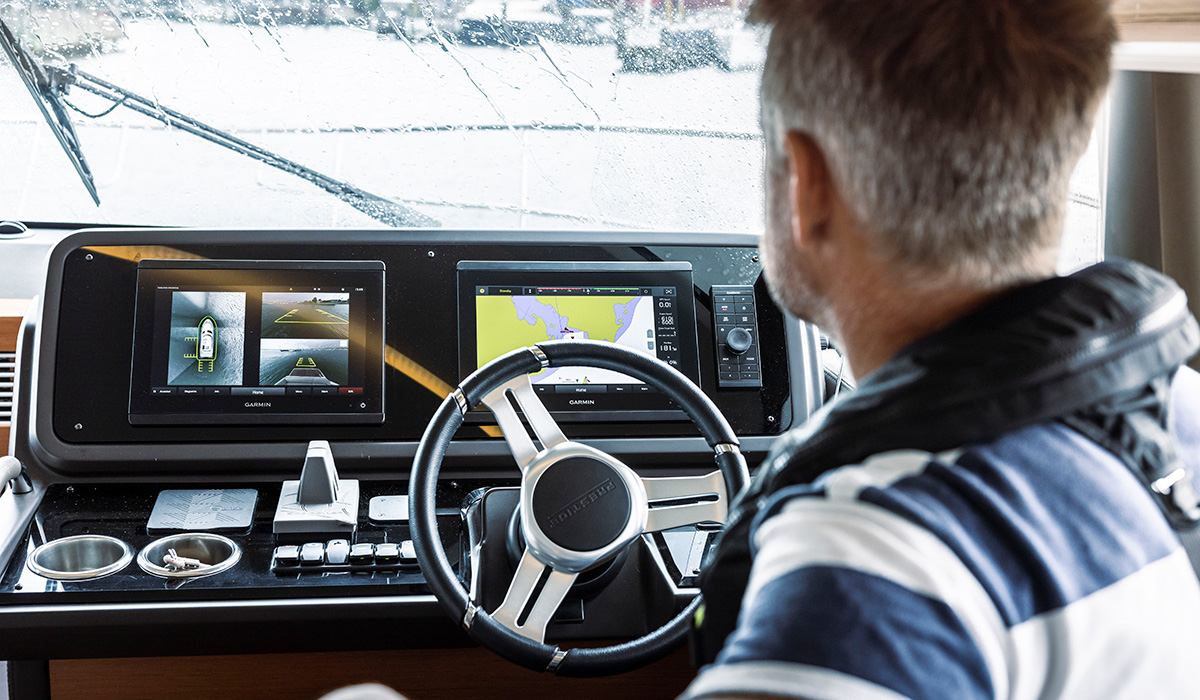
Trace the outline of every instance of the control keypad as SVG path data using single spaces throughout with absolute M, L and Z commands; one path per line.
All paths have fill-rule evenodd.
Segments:
M 762 383 L 756 311 L 753 287 L 749 285 L 714 285 L 711 289 L 717 358 L 718 388 L 760 388 Z

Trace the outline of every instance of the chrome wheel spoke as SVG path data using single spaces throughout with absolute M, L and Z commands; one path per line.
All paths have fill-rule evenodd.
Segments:
M 519 467 L 524 471 L 540 451 L 530 435 L 516 409 L 520 408 L 541 445 L 542 450 L 567 441 L 558 425 L 534 391 L 528 375 L 522 375 L 505 383 L 487 395 L 482 401 L 492 412 Z
M 729 499 L 723 474 L 718 470 L 702 476 L 658 478 L 643 478 L 642 483 L 646 491 L 649 508 L 645 532 L 653 532 L 705 522 L 723 522 L 727 516 Z
M 503 602 L 491 615 L 498 622 L 514 632 L 539 643 L 544 641 L 546 627 L 579 574 L 558 571 L 540 562 L 526 548 Z

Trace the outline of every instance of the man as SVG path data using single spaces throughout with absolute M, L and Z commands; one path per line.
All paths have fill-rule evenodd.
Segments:
M 1196 352 L 1198 332 L 1179 289 L 1163 276 L 1131 263 L 1109 262 L 1064 279 L 1054 277 L 1070 175 L 1089 140 L 1092 120 L 1107 84 L 1115 29 L 1105 0 L 755 0 L 751 17 L 771 30 L 762 87 L 768 226 L 761 247 L 768 280 L 779 303 L 836 337 L 861 385 L 780 441 L 734 512 L 701 580 L 707 607 L 696 619 L 698 654 L 708 662 L 684 697 L 767 696 L 825 698 L 1200 698 L 1200 586 L 1175 531 L 1191 529 L 1198 516 L 1188 474 L 1200 471 L 1200 379 L 1180 365 Z

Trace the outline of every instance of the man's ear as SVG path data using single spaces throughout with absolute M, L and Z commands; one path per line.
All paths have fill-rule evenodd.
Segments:
M 832 216 L 832 200 L 835 195 L 833 182 L 823 150 L 809 134 L 790 130 L 785 136 L 790 170 L 789 186 L 792 209 L 791 225 L 793 242 L 797 250 L 810 249 L 814 246 L 827 243 L 828 225 Z

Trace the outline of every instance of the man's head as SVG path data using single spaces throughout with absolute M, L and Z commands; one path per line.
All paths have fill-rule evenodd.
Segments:
M 762 87 L 762 122 L 766 143 L 767 231 L 762 250 L 774 292 L 791 311 L 820 323 L 827 322 L 830 276 L 855 274 L 855 270 L 831 269 L 830 258 L 810 246 L 820 246 L 827 227 L 848 227 L 861 237 L 861 250 L 920 283 L 999 287 L 1053 272 L 1067 200 L 1069 175 L 1089 142 L 1093 114 L 1109 79 L 1114 26 L 1106 0 L 755 0 L 750 19 L 771 29 Z

